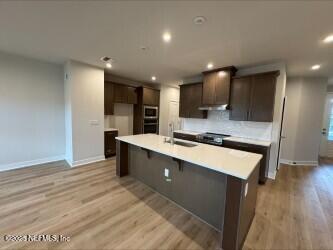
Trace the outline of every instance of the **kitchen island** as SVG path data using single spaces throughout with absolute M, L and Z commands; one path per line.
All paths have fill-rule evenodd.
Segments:
M 130 175 L 142 182 L 209 224 L 221 232 L 221 246 L 224 250 L 235 249 L 241 249 L 253 219 L 255 211 L 259 173 L 259 163 L 262 155 L 237 150 L 178 140 L 173 144 L 166 142 L 164 137 L 154 134 L 138 135 L 117 137 L 117 173 L 119 177 Z

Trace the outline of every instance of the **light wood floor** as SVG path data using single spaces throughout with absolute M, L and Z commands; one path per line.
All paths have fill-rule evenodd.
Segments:
M 115 175 L 115 159 L 71 169 L 63 162 L 59 162 L 0 173 L 0 249 L 7 249 L 182 249 L 218 249 L 220 240 L 218 232 L 151 190 L 144 185 L 130 177 L 118 179 Z M 333 249 L 333 166 L 324 162 L 321 167 L 292 167 L 282 166 L 275 182 L 270 181 L 264 186 L 259 187 L 256 215 L 243 249 Z M 60 234 L 71 237 L 70 242 L 56 243 L 47 243 L 5 242 L 2 236 L 7 234 L 17 235 L 30 234 Z

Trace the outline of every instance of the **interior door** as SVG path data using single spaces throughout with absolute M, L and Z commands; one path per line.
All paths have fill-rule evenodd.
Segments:
M 320 149 L 319 153 L 321 157 L 333 157 L 333 93 L 329 93 L 326 98 L 325 107 L 323 117 L 323 122 L 321 134 L 321 140 Z
M 179 102 L 174 101 L 170 101 L 169 104 L 168 124 L 168 125 L 173 122 L 174 126 L 174 130 L 179 130 L 180 128 L 179 110 Z M 171 132 L 170 129 L 168 129 L 168 136 L 171 136 Z M 169 128 L 169 126 L 167 127 Z

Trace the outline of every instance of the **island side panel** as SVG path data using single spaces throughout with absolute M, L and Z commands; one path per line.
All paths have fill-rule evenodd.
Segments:
M 259 169 L 260 167 L 259 162 L 255 169 L 252 173 L 247 180 L 240 179 L 232 176 L 228 176 L 227 179 L 226 204 L 223 229 L 222 246 L 223 250 L 235 250 L 242 249 L 245 240 L 255 214 L 255 210 L 256 204 L 258 183 L 259 175 Z
M 123 142 L 119 140 L 117 140 L 116 143 L 116 175 L 120 177 L 122 177 L 128 175 L 129 171 L 128 172 L 129 167 L 129 163 L 128 156 L 129 158 L 128 150 L 129 146 L 128 143 Z
M 149 159 L 146 151 L 137 146 L 129 145 L 129 174 L 149 186 L 156 191 L 197 216 L 220 231 L 222 230 L 225 204 L 226 182 L 227 177 L 226 175 L 197 165 L 182 161 L 180 170 L 178 163 L 169 156 L 164 155 L 151 151 Z M 169 169 L 169 176 L 165 177 L 165 169 Z

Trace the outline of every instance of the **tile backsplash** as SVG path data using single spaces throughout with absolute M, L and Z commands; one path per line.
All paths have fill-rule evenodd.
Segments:
M 217 133 L 226 134 L 239 137 L 255 139 L 264 140 L 271 140 L 272 127 L 272 123 L 268 122 L 259 122 L 239 121 L 235 121 L 229 120 L 229 111 L 208 111 L 208 119 L 198 119 L 182 118 L 182 129 L 187 130 L 199 132 L 210 132 Z

